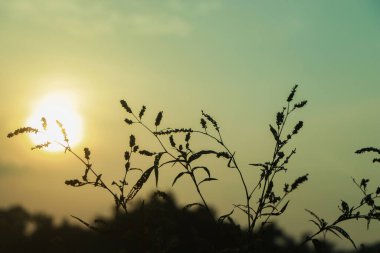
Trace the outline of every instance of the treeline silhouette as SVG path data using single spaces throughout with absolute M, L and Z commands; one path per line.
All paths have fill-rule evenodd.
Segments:
M 334 246 L 331 242 L 323 241 L 314 249 L 298 247 L 295 239 L 285 233 L 274 223 L 270 224 L 258 234 L 254 236 L 255 240 L 246 245 L 246 239 L 249 234 L 231 219 L 223 222 L 215 222 L 215 217 L 211 217 L 208 211 L 201 208 L 180 208 L 171 194 L 156 191 L 146 202 L 142 202 L 127 214 L 123 212 L 115 212 L 112 218 L 99 218 L 86 227 L 79 222 L 77 226 L 64 221 L 59 225 L 54 225 L 52 217 L 42 213 L 32 214 L 20 206 L 15 206 L 0 210 L 0 252 L 8 253 L 29 252 L 52 252 L 56 253 L 71 252 L 75 253 L 94 252 L 124 253 L 131 252 L 243 252 L 327 252 L 344 252 L 334 250 Z M 356 252 L 380 252 L 380 243 L 371 246 L 363 247 Z

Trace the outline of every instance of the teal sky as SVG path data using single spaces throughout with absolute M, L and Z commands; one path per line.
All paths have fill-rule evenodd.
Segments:
M 188 1 L 173 0 L 155 1 L 81 1 L 14 0 L 0 2 L 0 135 L 0 202 L 2 207 L 18 202 L 34 210 L 44 210 L 63 218 L 71 214 L 86 218 L 109 212 L 112 201 L 94 189 L 72 189 L 62 184 L 65 179 L 80 176 L 82 167 L 69 155 L 29 151 L 30 143 L 26 137 L 8 141 L 5 137 L 8 132 L 25 124 L 36 102 L 45 95 L 57 91 L 68 91 L 75 95 L 79 113 L 83 116 L 85 134 L 82 143 L 76 148 L 80 151 L 86 145 L 93 150 L 94 164 L 111 178 L 123 169 L 123 152 L 131 132 L 143 132 L 123 125 L 124 113 L 117 102 L 122 98 L 128 100 L 132 107 L 138 108 L 143 104 L 147 105 L 153 121 L 155 112 L 164 110 L 164 126 L 179 127 L 197 127 L 201 110 L 204 109 L 216 118 L 222 127 L 226 142 L 237 154 L 242 164 L 265 161 L 270 155 L 273 145 L 268 128 L 277 110 L 281 108 L 292 86 L 296 83 L 300 85 L 296 98 L 309 100 L 308 106 L 294 117 L 305 121 L 305 127 L 292 145 L 297 147 L 298 153 L 286 178 L 291 179 L 310 172 L 310 179 L 301 191 L 294 193 L 288 212 L 281 224 L 289 231 L 298 235 L 312 228 L 304 208 L 315 210 L 330 221 L 338 215 L 337 206 L 342 198 L 352 202 L 360 197 L 350 178 L 373 177 L 373 187 L 378 186 L 380 167 L 371 164 L 372 157 L 355 155 L 354 150 L 366 146 L 379 146 L 380 42 L 380 1 L 224 1 L 220 0 Z M 228 211 L 233 203 L 239 203 L 242 189 L 238 182 L 226 168 L 214 172 L 221 177 L 214 189 L 206 189 L 209 199 L 222 213 Z M 358 242 L 379 240 L 377 233 L 365 232 L 365 224 L 350 224 L 345 227 Z M 184 202 L 197 197 L 188 194 L 190 187 L 185 184 L 174 189 L 180 201 Z M 167 185 L 164 180 L 161 187 L 167 189 L 173 174 L 167 173 Z M 244 170 L 247 176 L 255 177 L 248 166 Z M 372 231 L 380 231 L 380 226 L 374 224 Z

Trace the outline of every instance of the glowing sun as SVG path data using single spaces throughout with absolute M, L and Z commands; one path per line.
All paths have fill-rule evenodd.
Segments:
M 36 134 L 30 134 L 30 138 L 35 145 L 43 144 L 47 142 L 52 143 L 47 147 L 43 149 L 47 151 L 55 152 L 64 150 L 64 148 L 56 142 L 66 144 L 61 129 L 56 122 L 57 120 L 62 124 L 66 131 L 69 141 L 70 146 L 72 147 L 79 143 L 83 136 L 83 128 L 82 119 L 75 108 L 73 99 L 69 94 L 60 92 L 61 93 L 52 93 L 43 98 L 35 105 L 34 110 L 26 122 L 28 126 L 34 127 L 39 129 L 43 129 L 41 119 L 43 116 L 46 120 L 47 124 L 46 130 Z

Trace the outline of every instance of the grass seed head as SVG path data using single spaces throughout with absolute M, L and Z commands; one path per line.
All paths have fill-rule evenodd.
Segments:
M 131 108 L 130 108 L 125 100 L 120 100 L 120 102 L 122 106 L 128 113 L 132 113 L 132 112 Z

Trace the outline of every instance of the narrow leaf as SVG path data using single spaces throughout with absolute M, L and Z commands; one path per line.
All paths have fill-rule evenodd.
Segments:
M 216 178 L 212 178 L 208 177 L 210 178 L 205 178 L 205 179 L 198 183 L 198 187 L 201 183 L 208 181 L 213 181 L 218 180 Z
M 270 126 L 270 130 L 272 134 L 273 135 L 275 140 L 278 141 L 279 141 L 279 137 L 277 132 L 271 124 L 268 126 Z
M 286 209 L 289 203 L 289 201 L 287 201 L 287 203 L 281 208 L 280 213 L 283 213 Z
M 322 219 L 318 217 L 315 213 L 307 209 L 305 209 L 305 210 L 317 219 L 321 226 L 323 225 L 323 223 Z
M 354 242 L 346 231 L 340 227 L 336 226 L 331 226 L 329 227 L 337 231 L 338 232 L 351 242 L 355 249 L 357 249 L 357 248 Z
M 317 222 L 313 220 L 308 220 L 310 221 L 317 226 L 318 229 L 322 228 L 321 227 Z
M 140 178 L 133 187 L 130 191 L 128 195 L 127 196 L 127 200 L 132 200 L 136 195 L 142 187 L 144 184 L 148 179 L 150 175 L 154 168 L 154 166 L 153 166 L 149 168 L 141 175 L 141 177 Z
M 207 174 L 209 178 L 210 176 L 210 172 L 208 168 L 204 166 L 197 166 L 192 169 L 193 174 L 197 169 L 201 169 L 205 171 Z
M 156 179 L 156 187 L 158 187 L 159 171 L 158 172 L 159 168 L 159 163 L 161 158 L 163 154 L 164 153 L 158 153 L 160 154 L 156 155 L 154 163 L 155 181 Z
M 265 169 L 269 168 L 268 167 L 268 165 L 267 164 L 257 163 L 252 163 L 254 164 L 249 164 L 249 165 L 257 167 L 261 167 Z
M 326 228 L 327 230 L 328 231 L 332 233 L 337 236 L 337 237 L 341 239 L 340 235 L 334 231 L 334 230 L 330 228 Z
M 179 178 L 185 174 L 189 174 L 189 172 L 185 171 L 187 172 L 181 172 L 177 175 L 173 181 L 172 186 L 174 186 L 174 185 Z
M 71 217 L 77 220 L 84 225 L 93 230 L 98 231 L 99 229 L 93 226 L 81 219 L 75 216 L 71 215 L 70 215 Z

